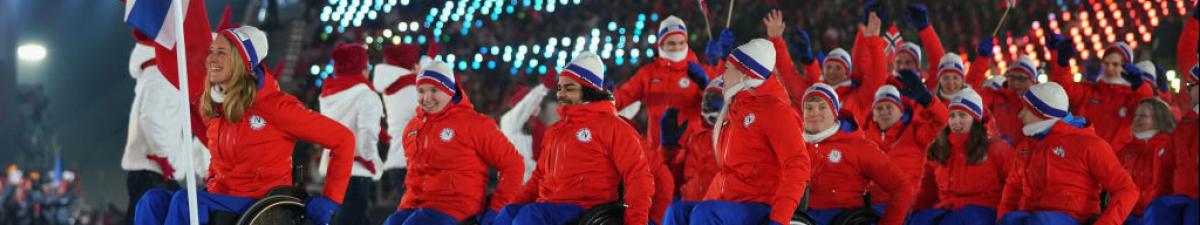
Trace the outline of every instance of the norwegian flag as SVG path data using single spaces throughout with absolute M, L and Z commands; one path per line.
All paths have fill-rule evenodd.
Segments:
M 883 36 L 884 40 L 886 41 L 887 45 L 885 49 L 885 57 L 887 60 L 887 62 L 892 62 L 895 56 L 896 48 L 904 43 L 903 37 L 902 37 L 898 28 L 895 24 L 892 24 Z

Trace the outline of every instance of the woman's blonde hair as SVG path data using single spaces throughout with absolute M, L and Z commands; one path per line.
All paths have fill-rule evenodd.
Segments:
M 232 74 L 227 82 L 231 82 L 224 91 L 224 103 L 217 103 L 211 99 L 212 85 L 216 85 L 205 79 L 205 86 L 200 105 L 201 114 L 207 119 L 209 119 L 224 115 L 226 120 L 232 123 L 240 122 L 245 111 L 252 106 L 256 93 L 257 89 L 255 77 L 249 73 L 249 69 L 245 68 L 244 59 L 238 54 L 236 49 L 231 49 L 229 56 L 229 61 L 231 65 L 224 65 Z M 233 42 L 222 35 L 222 39 Z M 217 111 L 219 106 L 221 111 Z
M 1138 105 L 1146 105 L 1150 106 L 1151 118 L 1154 123 L 1154 128 L 1160 132 L 1171 132 L 1175 129 L 1177 121 L 1175 120 L 1174 115 L 1167 103 L 1159 98 L 1155 97 L 1141 100 Z

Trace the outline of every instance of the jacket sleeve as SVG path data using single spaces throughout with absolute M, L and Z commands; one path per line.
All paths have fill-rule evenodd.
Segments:
M 1116 156 L 1107 143 L 1098 138 L 1091 141 L 1086 148 L 1088 152 L 1085 163 L 1088 167 L 1088 171 L 1092 178 L 1098 182 L 1102 189 L 1108 191 L 1111 195 L 1108 207 L 1101 213 L 1100 217 L 1095 224 L 1100 225 L 1118 225 L 1123 223 L 1136 204 L 1139 193 L 1137 187 L 1128 173 L 1121 165 Z
M 1177 61 L 1178 71 L 1185 73 L 1191 69 L 1191 66 L 1196 65 L 1200 56 L 1197 55 L 1198 47 L 1200 44 L 1196 41 L 1200 36 L 1200 22 L 1193 18 L 1187 18 L 1179 39 L 1176 50 L 1177 54 Z
M 780 166 L 780 182 L 770 203 L 771 211 L 770 220 L 782 224 L 788 224 L 803 195 L 806 185 L 810 178 L 810 159 L 804 143 L 796 140 L 803 140 L 800 127 L 801 122 L 796 114 L 790 111 L 773 111 L 771 118 L 778 122 L 767 123 L 768 127 L 766 136 Z
M 919 109 L 915 119 L 916 131 L 915 136 L 920 144 L 919 148 L 923 152 L 933 140 L 937 138 L 941 131 L 947 124 L 948 113 L 947 104 L 942 103 L 938 97 L 933 97 L 928 106 L 915 106 Z M 921 154 L 921 158 L 925 158 L 924 154 Z
M 513 204 L 522 204 L 532 202 L 538 198 L 540 185 L 544 176 L 545 160 L 537 160 L 537 165 L 532 174 L 529 180 L 527 180 L 517 195 L 511 202 Z
M 657 224 L 662 224 L 663 215 L 670 204 L 674 195 L 675 185 L 675 180 L 660 154 L 648 150 L 643 154 L 647 154 L 647 158 L 649 163 L 648 167 L 654 179 L 654 193 L 652 197 L 652 204 L 649 213 L 650 220 Z
M 367 91 L 362 99 L 358 101 L 359 106 L 358 111 L 354 133 L 355 136 L 357 149 L 355 155 L 362 155 L 364 159 L 369 160 L 374 164 L 373 179 L 379 179 L 382 174 L 382 162 L 376 160 L 380 160 L 378 148 L 379 134 L 381 129 L 381 122 L 384 116 L 383 106 L 380 97 L 372 91 Z
M 847 75 L 853 79 L 858 79 L 868 75 L 863 75 L 869 70 L 867 61 L 863 61 L 861 57 L 870 57 L 868 47 L 864 47 L 869 38 L 864 37 L 861 30 L 856 31 L 854 42 L 850 50 L 852 63 L 852 67 Z M 881 46 L 880 50 L 882 51 L 885 46 Z M 885 60 L 881 60 L 878 62 L 882 62 Z
M 788 51 L 787 52 L 788 47 L 785 41 L 780 37 L 775 37 L 770 39 L 776 49 L 776 70 L 780 76 L 779 78 L 791 98 L 788 98 L 794 100 L 802 97 L 806 89 L 811 85 L 806 77 L 799 73 Z M 799 111 L 800 107 L 795 107 L 800 103 L 792 102 L 791 105 Z
M 178 116 L 187 114 L 183 105 L 180 101 L 180 92 L 165 80 L 160 78 L 146 77 L 141 79 L 149 79 L 142 85 L 143 89 L 139 95 L 142 99 L 141 103 L 137 109 L 140 113 L 136 124 L 143 134 L 148 135 L 145 139 L 149 147 L 148 153 L 156 156 L 168 158 L 175 165 L 178 159 L 174 159 L 176 155 L 182 156 L 186 151 L 179 146 L 182 140 L 178 135 L 183 131 Z M 146 74 L 150 76 L 159 76 L 156 74 Z M 165 177 L 172 174 L 164 174 Z
M 930 75 L 925 77 L 926 86 L 933 91 L 937 86 L 939 77 L 936 76 L 937 74 L 938 67 L 942 58 L 945 54 L 945 51 L 937 34 L 933 26 L 931 25 L 926 28 L 919 31 L 918 33 L 923 45 L 924 45 L 926 56 L 927 70 Z
M 1004 183 L 1004 187 L 1002 191 L 1001 199 L 997 207 L 997 220 L 1001 218 L 1009 212 L 1017 210 L 1021 200 L 1023 199 L 1023 194 L 1024 168 L 1028 155 L 1024 156 L 1019 156 L 1019 155 L 1012 158 L 1013 160 L 1008 163 L 1008 173 Z M 1016 148 L 1020 151 L 1021 148 Z
M 613 133 L 609 134 L 612 139 L 610 151 L 610 156 L 622 179 L 625 190 L 624 199 L 628 207 L 625 211 L 624 224 L 648 224 L 648 213 L 651 207 L 654 184 L 654 179 L 650 173 L 637 133 L 631 126 L 621 124 L 616 127 Z
M 275 125 L 289 135 L 324 147 L 331 150 L 329 163 L 324 187 L 322 193 L 327 197 L 340 205 L 346 192 L 352 166 L 355 148 L 355 137 L 347 128 L 335 121 L 303 107 L 292 96 L 288 95 L 281 100 L 270 102 L 269 108 L 272 118 L 276 121 Z
M 1169 141 L 1162 156 L 1159 157 L 1159 163 L 1154 169 L 1154 181 L 1152 185 L 1154 196 L 1171 195 L 1173 191 L 1172 178 L 1173 180 L 1176 161 L 1176 157 L 1175 150 L 1177 149 L 1175 141 Z
M 864 52 L 866 55 L 854 57 L 859 57 L 854 61 L 862 61 L 861 63 L 857 62 L 854 64 L 869 64 L 862 67 L 868 70 L 863 72 L 862 85 L 852 92 L 852 97 L 858 102 L 868 103 L 873 102 L 875 91 L 885 84 L 890 75 L 887 71 L 887 65 L 885 61 L 884 49 L 886 44 L 880 36 L 864 37 L 862 42 L 866 47 Z M 863 112 L 853 112 L 859 116 L 864 116 L 869 113 L 865 111 Z M 862 123 L 864 121 L 860 118 L 858 122 Z M 870 110 L 869 107 L 863 110 Z
M 485 118 L 482 125 L 476 128 L 480 135 L 476 136 L 476 142 L 478 146 L 476 150 L 483 161 L 498 171 L 500 177 L 496 189 L 488 206 L 489 209 L 497 211 L 502 207 L 512 202 L 517 196 L 522 185 L 525 167 L 523 158 L 517 152 L 513 146 L 494 124 L 494 122 Z
M 1062 86 L 1068 97 L 1072 109 L 1075 109 L 1084 104 L 1085 91 L 1087 90 L 1083 83 L 1075 82 L 1071 73 L 1069 67 L 1061 66 L 1056 63 L 1060 55 L 1051 49 L 1051 59 L 1046 62 L 1049 66 L 1050 70 L 1048 76 L 1049 81 L 1057 83 Z
M 899 167 L 894 163 L 876 146 L 870 145 L 870 148 L 864 149 L 860 152 L 868 153 L 861 159 L 863 168 L 861 170 L 867 178 L 879 185 L 891 196 L 888 207 L 879 224 L 884 225 L 900 225 L 904 223 L 905 218 L 915 199 L 917 192 L 915 185 L 910 183 L 905 177 Z
M 523 127 L 537 109 L 541 107 L 541 103 L 549 89 L 541 85 L 537 85 L 527 94 L 511 109 L 500 117 L 500 129 L 503 134 L 511 140 L 521 136 L 531 136 L 522 132 Z M 524 158 L 526 163 L 534 163 L 532 150 L 532 146 L 525 151 L 520 148 L 517 149 L 518 153 Z
M 914 201 L 914 209 L 926 209 L 934 207 L 938 200 L 939 194 L 938 195 L 939 190 L 936 181 L 933 165 L 930 163 L 926 163 L 924 167 L 923 175 L 922 175 L 916 199 Z
M 977 56 L 971 63 L 966 75 L 966 79 L 967 85 L 975 90 L 983 90 L 982 85 L 987 79 L 986 74 L 989 68 L 992 58 L 987 57 Z
M 618 109 L 623 109 L 634 102 L 641 101 L 649 87 L 649 83 L 647 79 L 652 75 L 650 71 L 652 70 L 654 63 L 648 63 L 641 67 L 635 74 L 635 75 L 623 84 L 614 92 L 615 102 L 615 107 Z

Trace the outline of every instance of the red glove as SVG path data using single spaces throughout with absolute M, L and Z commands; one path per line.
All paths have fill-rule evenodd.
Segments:
M 171 179 L 173 179 L 174 169 L 169 162 L 167 158 L 151 155 L 146 155 L 146 158 L 153 161 L 160 166 L 163 174 L 163 180 L 166 182 L 170 182 Z
M 361 157 L 354 157 L 354 161 L 363 165 L 370 173 L 375 174 L 376 172 L 375 166 L 373 162 Z
M 556 79 L 558 75 L 556 71 L 553 69 L 549 69 L 546 74 L 544 74 L 541 81 L 542 81 L 542 85 L 549 89 L 553 89 L 557 87 L 557 79 Z

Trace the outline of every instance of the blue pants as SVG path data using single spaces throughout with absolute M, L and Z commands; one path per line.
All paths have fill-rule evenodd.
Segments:
M 136 225 L 186 224 L 189 222 L 187 195 L 185 191 L 177 191 L 173 193 L 164 189 L 155 188 L 147 191 L 137 203 L 134 221 Z M 209 193 L 202 190 L 197 190 L 197 203 L 198 219 L 201 224 L 208 224 L 209 211 L 219 211 L 237 214 L 241 214 L 256 201 L 255 199 Z
M 996 225 L 1078 225 L 1079 221 L 1064 213 L 1055 211 L 1015 211 L 1005 214 Z
M 995 209 L 985 207 L 976 205 L 968 205 L 957 210 L 949 210 L 936 208 L 921 210 L 914 213 L 909 217 L 909 225 L 991 225 L 995 224 L 995 219 L 996 213 Z
M 816 224 L 821 225 L 826 225 L 830 224 L 835 217 L 843 212 L 843 209 L 811 209 L 805 212 L 813 219 Z
M 689 224 L 694 225 L 759 225 L 768 220 L 770 209 L 768 205 L 760 203 L 740 203 L 716 200 L 711 200 L 698 203 L 693 206 L 687 216 Z M 673 214 L 664 217 L 673 222 L 664 222 L 664 225 L 684 225 L 683 221 L 677 221 L 668 218 L 677 216 Z M 670 207 L 667 213 L 678 213 L 685 211 L 684 206 L 675 205 L 671 205 L 681 212 L 671 212 Z
M 386 225 L 455 225 L 460 222 L 451 216 L 431 208 L 418 208 L 416 209 L 406 209 L 395 212 L 387 218 L 383 224 Z
M 1146 209 L 1143 214 L 1142 222 L 1145 224 L 1176 224 L 1193 225 L 1200 224 L 1200 202 L 1196 199 L 1190 199 L 1184 196 L 1162 196 L 1154 199 Z
M 689 201 L 675 201 L 669 205 L 663 216 L 663 225 L 684 225 L 689 224 L 689 218 L 692 211 L 701 202 Z
M 517 211 L 511 221 L 511 225 L 563 225 L 575 219 L 584 212 L 583 208 L 577 205 L 566 203 L 562 204 L 552 203 L 530 203 L 523 206 L 515 205 L 511 205 L 501 210 L 493 224 L 502 224 L 507 225 L 502 220 L 515 210 Z

